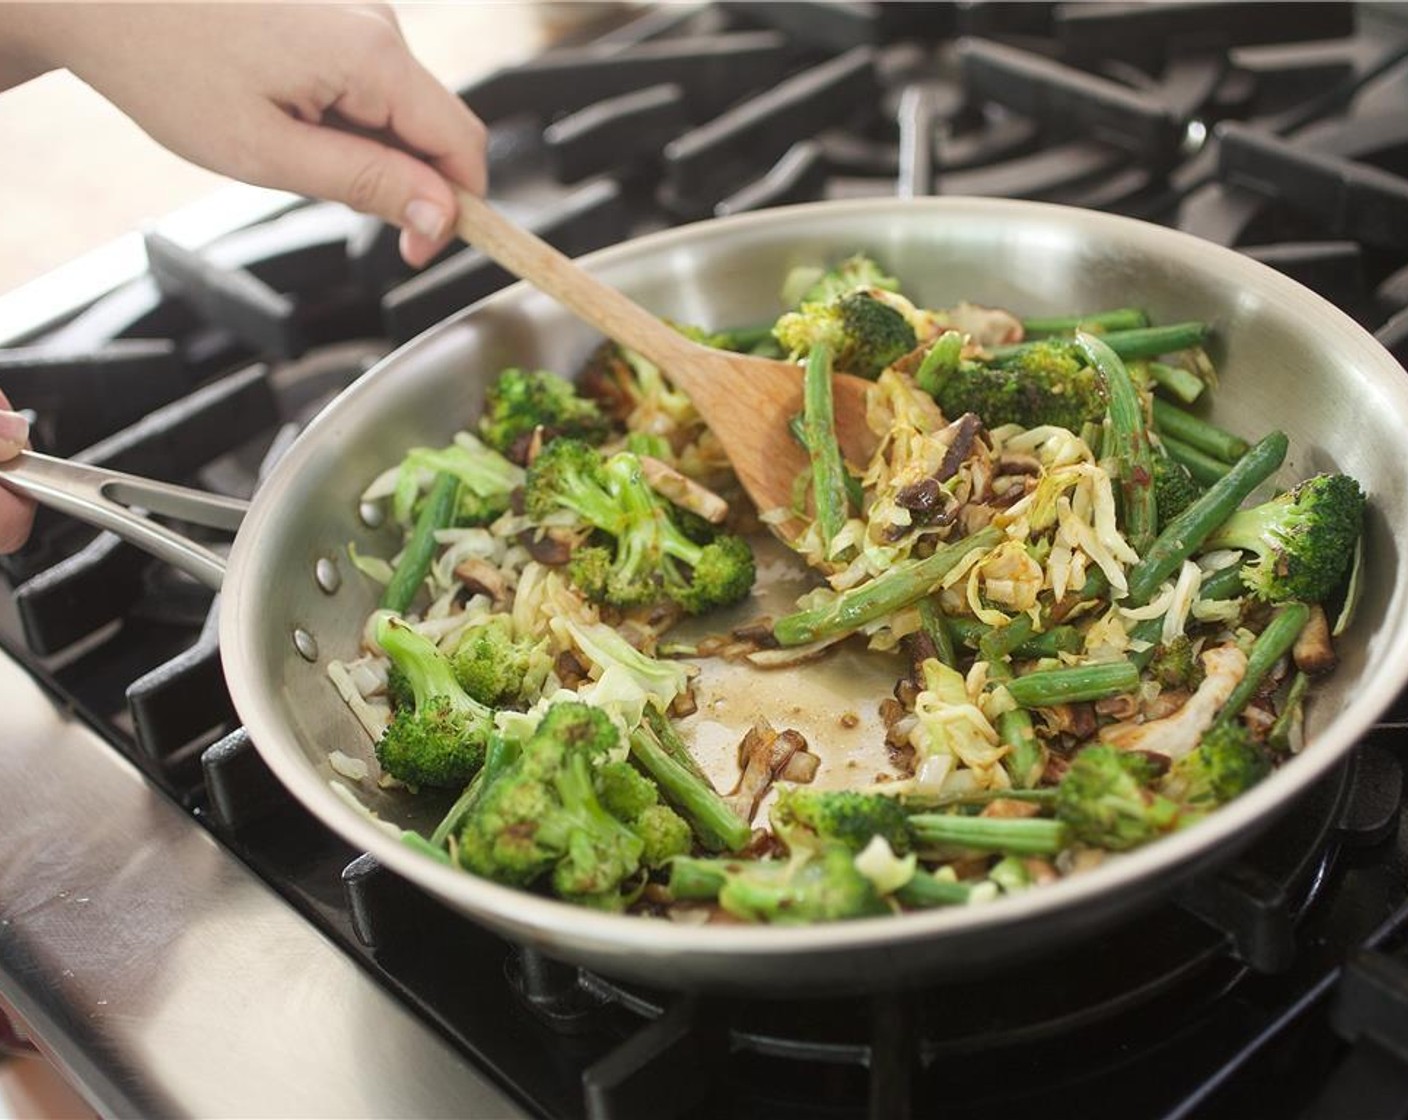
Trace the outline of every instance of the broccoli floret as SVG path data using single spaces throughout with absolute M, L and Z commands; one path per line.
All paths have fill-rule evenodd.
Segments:
M 414 695 L 407 674 L 394 662 L 390 662 L 387 673 L 387 694 L 394 710 L 414 705 Z
M 1176 826 L 1179 806 L 1169 799 L 1150 791 L 1158 769 L 1147 756 L 1104 745 L 1092 745 L 1078 752 L 1057 787 L 1056 815 L 1082 843 L 1111 850 L 1126 850 L 1150 841 Z
M 778 320 L 774 332 L 778 340 L 796 358 L 803 357 L 819 344 L 826 344 L 834 356 L 834 368 L 874 380 L 884 369 L 917 347 L 916 331 L 902 311 L 870 290 L 858 290 L 827 303 L 806 303 L 797 311 L 786 314 Z
M 611 432 L 611 424 L 594 402 L 577 395 L 571 382 L 549 371 L 510 368 L 504 370 L 487 392 L 484 412 L 480 420 L 480 431 L 488 444 L 519 464 L 525 462 L 529 440 L 536 429 L 542 428 L 544 442 L 566 435 L 595 445 L 605 440 Z
M 1204 492 L 1185 465 L 1165 455 L 1155 454 L 1152 459 L 1154 468 L 1153 479 L 1157 516 L 1160 527 L 1165 525 L 1181 513 Z
M 651 806 L 659 802 L 659 791 L 652 782 L 629 762 L 624 760 L 614 760 L 604 764 L 600 769 L 599 778 L 600 799 L 604 807 L 620 820 L 629 823 Z
M 614 761 L 603 765 L 599 775 L 600 798 L 603 805 L 611 814 L 634 830 L 644 844 L 641 860 L 645 866 L 653 868 L 663 866 L 670 858 L 688 853 L 694 840 L 689 824 L 670 807 L 661 803 L 659 790 L 651 780 L 627 761 Z
M 1149 665 L 1149 673 L 1162 687 L 1170 689 L 1196 689 L 1203 679 L 1204 672 L 1191 640 L 1187 635 L 1179 635 L 1169 642 L 1160 644 L 1155 650 Z
M 1334 591 L 1348 569 L 1361 529 L 1366 498 L 1357 481 L 1346 474 L 1320 474 L 1260 505 L 1234 513 L 1202 543 L 1200 552 L 1227 547 L 1252 552 L 1258 558 L 1242 566 L 1243 582 L 1257 598 L 1272 602 L 1295 600 L 1318 603 Z
M 970 411 L 978 415 L 989 428 L 1012 423 L 1028 428 L 1051 424 L 1077 433 L 1086 422 L 1101 422 L 1106 410 L 1106 401 L 1098 376 L 1084 361 L 1073 343 L 1061 338 L 1037 342 L 991 364 L 962 360 L 954 372 L 941 380 L 933 394 L 945 416 L 956 417 Z
M 1270 761 L 1244 725 L 1237 722 L 1217 723 L 1204 734 L 1197 748 L 1175 762 L 1163 781 L 1162 790 L 1164 794 L 1191 808 L 1210 808 L 1224 803 L 1249 789 L 1263 779 L 1271 769 Z
M 870 880 L 856 868 L 854 855 L 844 844 L 834 843 L 786 860 L 744 860 L 676 858 L 671 864 L 670 888 L 678 898 L 705 899 L 715 897 L 724 910 L 744 920 L 785 924 L 802 924 L 883 914 L 889 911 Z
M 544 517 L 558 507 L 570 509 L 607 541 L 575 549 L 567 574 L 586 595 L 596 601 L 626 607 L 672 600 L 693 614 L 745 598 L 752 586 L 756 568 L 750 547 L 740 538 L 722 533 L 703 544 L 689 538 L 673 508 L 647 485 L 638 457 L 624 451 L 604 460 L 594 449 L 578 441 L 559 439 L 543 450 L 529 471 L 524 504 L 529 516 Z
M 401 674 L 399 688 L 408 688 L 413 703 L 400 705 L 374 749 L 382 770 L 403 781 L 420 786 L 463 788 L 482 763 L 487 742 L 493 730 L 493 712 L 466 694 L 457 681 L 450 661 L 440 653 L 435 644 L 392 615 L 383 615 L 377 622 L 376 639 Z
M 785 836 L 799 825 L 823 840 L 841 843 L 853 852 L 860 853 L 876 835 L 882 836 L 895 854 L 904 854 L 910 848 L 910 837 L 906 814 L 896 799 L 880 794 L 869 794 L 844 790 L 814 790 L 797 787 L 782 788 L 770 814 L 770 823 L 779 835 Z
M 602 769 L 620 745 L 619 731 L 604 712 L 574 701 L 552 705 L 515 759 L 497 776 L 464 820 L 459 837 L 458 858 L 465 868 L 483 876 L 515 885 L 527 885 L 545 877 L 560 897 L 598 907 L 619 910 L 628 900 L 621 887 L 639 871 L 645 846 L 640 836 L 604 808 L 597 787 Z
M 513 638 L 511 619 L 505 615 L 490 615 L 483 624 L 468 629 L 455 648 L 451 658 L 454 672 L 464 690 L 477 701 L 492 708 L 501 708 L 524 704 L 530 699 L 527 693 L 533 673 L 537 643 Z
M 797 266 L 788 273 L 783 285 L 782 296 L 784 303 L 791 308 L 796 308 L 805 303 L 829 303 L 857 290 L 875 288 L 893 292 L 899 290 L 899 283 L 896 278 L 885 273 L 877 263 L 861 254 L 857 254 L 840 262 L 828 271 L 812 266 Z

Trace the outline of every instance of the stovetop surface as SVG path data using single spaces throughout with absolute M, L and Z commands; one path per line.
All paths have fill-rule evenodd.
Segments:
M 120 1114 L 635 1115 L 1004 1117 L 1025 1109 L 1080 1116 L 1408 1115 L 1408 1040 L 1402 998 L 1408 888 L 1400 766 L 1408 708 L 1401 699 L 1361 749 L 1245 856 L 1094 942 L 961 985 L 843 1001 L 724 1001 L 622 988 L 511 947 L 449 912 L 323 829 L 275 783 L 236 721 L 221 679 L 209 593 L 111 538 L 42 514 L 32 546 L 2 566 L 14 594 L 0 606 L 0 702 L 9 713 L 0 769 L 0 994 L 103 1110 Z M 653 9 L 595 39 L 487 77 L 463 93 L 491 126 L 491 175 L 498 203 L 572 255 L 681 221 L 818 198 L 937 193 L 1031 197 L 1118 210 L 1235 246 L 1296 277 L 1355 316 L 1402 358 L 1408 340 L 1408 29 L 1390 5 L 836 5 L 720 3 Z M 414 277 L 396 259 L 394 231 L 329 204 L 298 205 L 206 245 L 149 234 L 150 275 L 16 329 L 0 357 L 0 383 L 34 418 L 43 450 L 246 497 L 305 421 L 384 352 L 507 280 L 476 252 L 456 251 Z

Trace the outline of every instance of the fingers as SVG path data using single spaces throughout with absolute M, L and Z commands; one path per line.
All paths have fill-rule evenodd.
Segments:
M 417 62 L 411 59 L 405 82 L 397 86 L 391 103 L 390 130 L 413 150 L 423 154 L 449 179 L 475 194 L 484 195 L 487 186 L 486 161 L 487 129 L 456 95 L 445 87 Z
M 425 157 L 448 179 L 481 196 L 486 190 L 485 151 L 488 137 L 484 126 L 459 99 L 407 54 L 403 59 L 404 75 L 397 79 L 394 66 L 385 83 L 369 82 L 345 93 L 333 107 L 342 119 L 366 128 L 389 133 L 410 150 Z M 450 234 L 431 234 L 426 227 L 403 220 L 400 248 L 403 257 L 416 268 L 427 262 L 445 246 Z
M 34 503 L 0 486 L 0 554 L 12 553 L 22 546 L 29 534 L 34 516 Z M 27 421 L 22 415 L 9 411 L 9 401 L 0 392 L 0 461 L 11 458 L 27 446 L 29 429 Z
M 407 261 L 418 268 L 436 254 L 450 239 L 457 207 L 451 187 L 442 175 L 424 161 L 369 138 L 294 120 L 274 110 L 265 130 L 264 151 L 268 185 L 342 202 L 362 212 L 373 214 L 408 232 L 402 247 L 410 250 Z
M 8 410 L 8 401 L 0 394 L 0 424 L 0 462 L 13 457 L 26 447 L 29 437 L 29 424 L 23 415 Z

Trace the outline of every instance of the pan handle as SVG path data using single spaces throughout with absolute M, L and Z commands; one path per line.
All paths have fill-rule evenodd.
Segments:
M 225 560 L 212 551 L 128 507 L 137 506 L 149 512 L 208 527 L 236 531 L 248 509 L 248 502 L 59 459 L 25 450 L 14 458 L 0 463 L 0 484 L 99 528 L 111 531 L 126 541 L 171 564 L 213 589 L 219 590 L 225 571 Z

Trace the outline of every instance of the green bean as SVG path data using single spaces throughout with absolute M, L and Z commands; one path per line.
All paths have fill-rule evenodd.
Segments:
M 1143 310 L 1136 308 L 1120 308 L 1112 310 L 1077 316 L 1033 318 L 1021 320 L 1025 338 L 1036 338 L 1053 335 L 1069 335 L 1078 330 L 1104 332 L 1143 328 L 1148 326 L 1148 318 Z
M 1268 735 L 1268 744 L 1281 753 L 1289 753 L 1292 747 L 1291 736 L 1301 716 L 1304 699 L 1310 683 L 1309 675 L 1302 671 L 1296 670 L 1286 696 L 1284 705 Z
M 1074 626 L 1060 625 L 1029 637 L 1010 651 L 1011 655 L 1023 659 L 1030 659 L 1054 657 L 1061 653 L 1080 652 L 1084 647 L 1084 639 Z M 993 628 L 972 618 L 953 616 L 948 618 L 949 628 L 955 639 L 971 649 L 980 649 L 983 637 Z
M 451 527 L 457 505 L 459 482 L 452 474 L 438 473 L 423 505 L 391 579 L 384 590 L 380 603 L 381 608 L 403 614 L 414 600 L 430 569 L 437 545 L 435 532 Z
M 910 815 L 909 824 L 916 841 L 921 845 L 952 846 L 1027 855 L 1054 855 L 1068 845 L 1067 827 L 1062 821 L 1040 818 L 1005 818 L 936 813 Z
M 502 735 L 494 734 L 490 739 L 483 765 L 451 807 L 430 837 L 429 844 L 438 849 L 442 849 L 450 835 L 458 831 L 461 823 L 480 801 L 489 786 L 520 754 L 520 745 L 505 739 Z
M 851 510 L 860 511 L 864 505 L 864 490 L 860 480 L 848 470 L 845 473 L 844 483 Z M 807 445 L 803 418 L 801 414 L 795 414 L 788 420 L 788 428 L 790 433 L 799 446 L 806 450 Z
M 1248 655 L 1246 672 L 1229 695 L 1214 721 L 1214 725 L 1226 723 L 1235 719 L 1255 695 L 1263 680 L 1279 660 L 1290 651 L 1310 616 L 1310 609 L 1306 604 L 1294 601 L 1285 603 L 1257 637 Z
M 1036 671 L 1016 677 L 1004 686 L 1021 707 L 1030 708 L 1102 699 L 1135 691 L 1139 685 L 1139 669 L 1127 659 Z
M 1241 565 L 1234 565 L 1205 576 L 1199 587 L 1198 598 L 1207 601 L 1223 600 L 1243 596 L 1247 591 L 1242 579 Z M 1153 657 L 1162 635 L 1163 617 L 1141 620 L 1129 631 L 1130 640 L 1153 643 L 1147 649 L 1131 652 L 1129 658 L 1141 671 L 1146 668 Z
M 851 632 L 870 622 L 908 606 L 929 593 L 950 570 L 973 550 L 990 551 L 1005 538 L 1002 530 L 989 526 L 975 534 L 943 546 L 924 559 L 897 564 L 867 583 L 841 593 L 832 601 L 815 608 L 785 616 L 774 623 L 774 635 L 782 646 L 793 646 Z
M 1242 577 L 1242 566 L 1237 564 L 1216 571 L 1205 576 L 1199 588 L 1198 597 L 1204 600 L 1214 601 L 1241 597 L 1248 592 Z
M 1205 487 L 1212 485 L 1225 476 L 1231 469 L 1229 465 L 1169 435 L 1161 435 L 1159 440 L 1170 458 L 1186 467 L 1196 482 Z
M 958 661 L 948 617 L 934 598 L 930 596 L 920 600 L 918 605 L 922 630 L 932 643 L 939 661 L 950 668 L 957 668 Z
M 1120 494 L 1126 539 L 1136 552 L 1143 554 L 1156 536 L 1157 516 L 1153 480 L 1154 471 L 1152 452 L 1139 395 L 1122 360 L 1097 336 L 1078 331 L 1075 337 L 1077 346 L 1104 386 L 1108 402 L 1108 444 L 1102 452 L 1114 462 L 1114 473 Z
M 916 870 L 910 880 L 896 891 L 894 897 L 905 906 L 916 908 L 931 908 L 941 906 L 966 904 L 970 899 L 972 889 L 970 884 L 940 878 L 921 868 Z
M 997 716 L 997 737 L 1010 748 L 1002 759 L 1002 766 L 1017 789 L 1031 789 L 1041 777 L 1046 768 L 1046 750 L 1036 736 L 1036 728 L 1032 721 L 1032 713 L 1021 706 Z M 1000 685 L 1007 685 L 1014 677 L 1012 666 L 1007 664 L 1002 648 L 1007 647 L 1007 653 L 1019 646 L 1022 634 L 1007 634 L 1011 629 L 1031 634 L 1033 621 L 1023 614 L 989 636 L 994 640 L 981 648 L 987 663 L 987 676 Z
M 1122 331 L 1112 331 L 1102 336 L 1111 349 L 1123 359 L 1151 358 L 1201 345 L 1207 339 L 1208 325 L 1199 321 L 1189 321 L 1167 325 Z
M 1157 386 L 1169 393 L 1184 404 L 1191 404 L 1200 397 L 1206 386 L 1205 382 L 1193 372 L 1183 367 L 1152 361 L 1147 366 L 1150 377 Z
M 848 498 L 845 485 L 846 471 L 835 429 L 831 355 L 828 347 L 819 344 L 813 348 L 808 358 L 804 379 L 804 423 L 805 443 L 812 465 L 813 498 L 817 523 L 827 549 L 844 526 L 848 515 Z
M 1250 448 L 1248 441 L 1170 403 L 1155 397 L 1152 403 L 1152 416 L 1154 428 L 1161 436 L 1168 435 L 1229 465 L 1234 463 Z
M 1123 360 L 1150 358 L 1200 345 L 1205 341 L 1208 333 L 1207 324 L 1199 321 L 1189 321 L 1161 326 L 1109 332 L 1099 337 Z M 1023 342 L 992 348 L 988 351 L 995 360 L 1007 358 L 1037 343 Z
M 1131 608 L 1145 605 L 1159 585 L 1217 529 L 1255 488 L 1279 468 L 1288 449 L 1288 439 L 1284 433 L 1275 430 L 1260 441 L 1224 476 L 1167 525 L 1129 574 L 1126 602 Z

